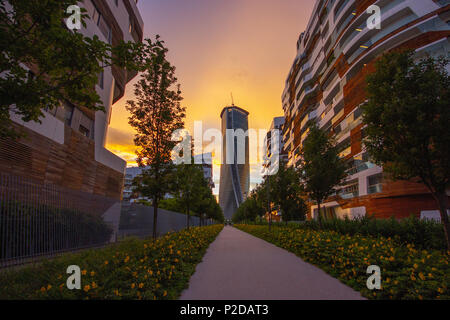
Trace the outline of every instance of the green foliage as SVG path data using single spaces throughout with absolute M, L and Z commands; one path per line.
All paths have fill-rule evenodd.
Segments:
M 437 190 L 444 189 L 449 186 L 450 176 L 450 132 L 447 127 L 450 122 L 450 79 L 445 67 L 450 62 L 443 58 L 437 59 L 427 58 L 415 63 L 413 53 L 409 52 L 385 54 L 376 64 L 376 72 L 368 76 L 368 102 L 363 108 L 363 121 L 367 125 L 365 129 L 366 137 L 364 143 L 372 159 L 395 179 L 411 179 L 419 176 L 421 181 Z
M 280 208 L 282 217 L 285 222 L 295 220 L 304 220 L 306 215 L 307 209 L 305 201 L 303 200 L 304 194 L 301 186 L 299 182 L 300 178 L 298 173 L 294 167 L 289 167 L 281 160 L 277 174 L 267 177 L 267 182 L 270 186 L 269 193 L 270 199 L 274 204 Z
M 192 163 L 190 164 L 183 163 L 176 165 L 174 170 L 170 176 L 171 194 L 175 197 L 166 204 L 177 210 L 188 215 L 187 224 L 189 228 L 189 218 L 191 214 L 199 217 L 202 222 L 204 218 L 212 219 L 218 222 L 222 222 L 224 220 L 223 213 L 213 193 L 208 181 L 204 176 L 203 165 L 193 163 L 194 159 L 192 156 Z
M 290 226 L 294 228 L 316 230 L 324 230 L 335 231 L 341 234 L 353 235 L 357 234 L 376 237 L 381 236 L 395 239 L 398 243 L 405 244 L 413 244 L 418 248 L 428 250 L 446 250 L 446 244 L 444 232 L 440 223 L 428 220 L 421 220 L 415 217 L 411 217 L 406 219 L 398 220 L 394 218 L 388 219 L 378 219 L 367 217 L 361 217 L 354 219 L 325 219 L 320 223 L 315 220 L 307 221 L 300 224 L 291 224 Z
M 46 108 L 51 109 L 60 106 L 61 101 L 67 100 L 74 104 L 94 110 L 105 110 L 101 100 L 95 89 L 99 73 L 106 67 L 114 65 L 131 70 L 138 70 L 141 66 L 141 44 L 121 42 L 114 47 L 102 41 L 96 36 L 91 38 L 83 36 L 78 30 L 72 31 L 66 28 L 63 22 L 68 16 L 65 12 L 70 5 L 77 4 L 76 0 L 7 0 L 0 0 L 0 75 L 0 136 L 16 136 L 20 134 L 12 128 L 9 112 L 13 111 L 26 122 L 31 121 L 40 122 L 39 118 L 43 115 L 42 110 Z M 82 25 L 88 16 L 82 8 Z M 30 67 L 34 74 L 28 73 Z
M 167 198 L 169 199 L 164 199 L 159 202 L 159 207 L 163 209 L 171 211 L 180 213 L 184 213 L 184 210 L 181 203 L 176 199 L 174 198 Z M 195 215 L 195 214 L 193 211 L 192 213 Z
M 130 112 L 129 123 L 136 131 L 134 142 L 137 147 L 137 162 L 139 166 L 146 168 L 141 175 L 136 178 L 135 182 L 136 190 L 145 196 L 153 199 L 154 215 L 154 225 L 157 226 L 157 210 L 159 201 L 170 191 L 170 175 L 173 170 L 172 157 L 172 152 L 178 141 L 173 141 L 172 137 L 175 132 L 183 128 L 186 109 L 180 105 L 182 99 L 181 92 L 175 76 L 175 69 L 166 58 L 168 51 L 160 37 L 156 36 L 155 42 L 147 38 L 145 47 L 142 52 L 143 58 L 144 71 L 135 86 L 135 92 L 136 101 L 131 100 L 127 101 L 126 109 Z M 156 226 L 153 231 L 156 238 L 157 231 Z
M 400 244 L 394 239 L 381 236 L 374 237 L 357 234 L 352 235 L 342 234 L 332 231 L 293 228 L 280 225 L 274 226 L 271 231 L 265 226 L 237 225 L 239 229 L 270 242 L 295 254 L 307 262 L 314 264 L 332 276 L 358 291 L 364 296 L 370 299 L 444 299 L 450 299 L 450 269 L 448 255 L 439 250 L 420 250 L 410 244 L 404 245 Z M 367 269 L 369 265 L 378 265 L 381 270 L 381 290 L 369 290 L 365 284 L 368 278 Z
M 176 166 L 173 176 L 171 180 L 173 193 L 182 210 L 181 212 L 188 214 L 187 225 L 188 229 L 189 227 L 191 210 L 200 209 L 199 207 L 204 197 L 208 195 L 209 188 L 208 183 L 204 177 L 202 165 L 183 163 Z M 197 211 L 197 213 L 203 214 L 201 213 Z
M 262 205 L 262 204 L 257 201 L 256 193 L 252 193 L 240 206 L 233 216 L 232 221 L 236 223 L 241 222 L 247 222 L 256 221 L 257 218 L 264 215 L 266 211 Z
M 280 209 L 284 222 L 295 220 L 304 220 L 307 209 L 304 199 L 304 194 L 300 185 L 298 172 L 293 167 L 289 167 L 283 162 L 281 162 L 277 172 L 273 175 L 266 176 L 263 182 L 256 187 L 245 202 L 237 210 L 233 217 L 234 223 L 245 221 L 255 221 L 262 216 L 268 211 L 269 201 L 272 207 L 276 207 Z
M 368 102 L 363 108 L 363 122 L 367 125 L 365 129 L 366 137 L 364 143 L 371 157 L 376 164 L 383 166 L 384 170 L 391 179 L 398 180 L 406 180 L 415 179 L 427 186 L 439 206 L 449 248 L 450 248 L 450 229 L 447 212 L 449 206 L 446 191 L 450 185 L 450 131 L 448 127 L 450 120 L 450 80 L 446 67 L 449 63 L 449 59 L 443 58 L 435 59 L 430 57 L 414 62 L 414 52 L 396 52 L 383 55 L 376 65 L 376 72 L 368 76 Z
M 322 130 L 314 123 L 310 127 L 310 131 L 304 142 L 301 153 L 301 157 L 299 171 L 303 185 L 305 191 L 311 199 L 315 200 L 319 205 L 333 193 L 335 187 L 341 183 L 346 177 L 347 164 L 339 156 L 340 151 L 333 140 Z
M 61 257 L 45 261 L 40 264 L 0 273 L 0 299 L 34 299 L 45 300 L 78 299 L 110 300 L 114 299 L 139 300 L 159 300 L 178 299 L 184 289 L 188 287 L 189 280 L 210 244 L 222 229 L 221 224 L 207 227 L 193 228 L 176 233 L 170 233 L 154 241 L 146 240 L 129 239 L 103 249 L 87 250 L 74 254 L 65 254 Z M 78 265 L 82 271 L 82 290 L 69 290 L 66 285 L 66 281 L 69 275 L 65 272 L 70 265 Z

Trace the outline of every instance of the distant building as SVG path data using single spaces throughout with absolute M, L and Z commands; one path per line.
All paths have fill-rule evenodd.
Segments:
M 238 135 L 227 136 L 227 130 L 240 130 L 244 133 L 248 133 L 248 117 L 249 113 L 243 109 L 233 105 L 228 107 L 224 108 L 221 114 L 223 143 L 222 162 L 220 174 L 219 199 L 219 203 L 224 213 L 225 219 L 231 219 L 235 212 L 248 195 L 250 183 L 249 146 L 249 140 L 248 135 L 238 136 L 239 132 L 234 131 Z M 233 146 L 234 150 L 227 150 L 227 145 Z M 227 141 L 232 138 L 234 141 Z
M 147 167 L 143 168 L 139 167 L 127 167 L 124 181 L 123 200 L 129 202 L 135 202 L 140 200 L 151 201 L 151 199 L 142 196 L 134 190 L 133 183 L 134 178 L 141 174 Z M 199 158 L 202 159 L 202 164 L 204 177 L 209 183 L 210 188 L 213 189 L 214 187 L 213 176 L 212 157 L 212 153 L 208 153 L 200 155 L 194 156 L 194 160 Z M 168 193 L 165 198 L 171 198 L 172 196 Z
M 215 186 L 213 179 L 213 162 L 212 164 L 213 158 L 212 153 L 206 153 L 200 155 L 194 156 L 194 160 L 197 159 L 197 160 L 200 158 L 202 162 L 204 177 L 209 183 L 210 188 L 213 189 Z
M 281 117 L 275 117 L 273 120 L 265 138 L 266 152 L 264 156 L 264 161 L 262 171 L 263 176 L 266 176 L 269 172 L 271 166 L 278 166 L 281 161 L 287 162 L 288 158 L 287 152 L 284 151 L 283 130 L 283 126 L 285 122 L 285 116 Z M 278 130 L 278 143 L 275 143 L 273 133 L 274 130 Z M 278 150 L 275 150 L 276 146 Z

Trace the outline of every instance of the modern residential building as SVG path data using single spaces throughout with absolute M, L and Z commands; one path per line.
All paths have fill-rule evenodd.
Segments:
M 123 181 L 126 162 L 105 148 L 105 141 L 114 103 L 123 97 L 126 85 L 137 74 L 115 66 L 105 68 L 100 75 L 96 89 L 106 110 L 96 112 L 79 105 L 75 105 L 68 101 L 62 101 L 60 107 L 45 111 L 40 123 L 32 122 L 23 122 L 20 117 L 13 113 L 11 115 L 14 125 L 22 128 L 27 136 L 18 140 L 0 139 L 0 171 L 30 178 L 41 183 L 50 183 L 70 189 L 104 196 L 109 198 L 120 199 L 122 195 Z M 137 7 L 137 0 L 85 0 L 78 3 L 87 10 L 90 19 L 85 19 L 86 25 L 80 32 L 89 37 L 96 35 L 102 40 L 113 45 L 118 44 L 121 40 L 139 42 L 143 39 L 143 21 Z
M 264 161 L 263 165 L 262 172 L 263 177 L 267 175 L 272 168 L 277 168 L 281 161 L 288 161 L 288 155 L 284 148 L 284 144 L 282 132 L 285 121 L 285 117 L 275 117 L 272 122 L 269 130 L 266 135 L 265 140 L 266 153 L 264 157 Z M 274 141 L 275 137 L 278 137 L 278 141 L 277 143 Z M 276 130 L 278 130 L 278 134 L 275 134 Z
M 248 112 L 236 106 L 232 105 L 224 108 L 221 113 L 223 142 L 222 157 L 222 161 L 220 175 L 219 198 L 219 203 L 224 213 L 225 219 L 231 219 L 233 215 L 242 202 L 246 199 L 249 191 L 250 181 L 249 147 L 248 126 Z
M 333 136 L 343 151 L 341 157 L 345 158 L 351 165 L 346 185 L 338 189 L 336 195 L 328 199 L 324 206 L 326 216 L 351 217 L 367 215 L 383 218 L 394 216 L 400 218 L 412 215 L 421 216 L 438 216 L 437 206 L 426 188 L 421 184 L 404 181 L 393 182 L 383 178 L 383 169 L 369 162 L 362 141 L 364 134 L 360 107 L 365 101 L 366 76 L 374 70 L 374 62 L 382 53 L 399 49 L 411 49 L 416 51 L 417 59 L 427 54 L 432 56 L 449 55 L 450 49 L 449 37 L 450 1 L 420 0 L 321 0 L 316 2 L 312 15 L 306 29 L 300 36 L 297 43 L 297 55 L 287 78 L 282 100 L 286 121 L 283 134 L 285 149 L 289 156 L 289 165 L 297 166 L 301 147 L 308 133 L 308 124 L 314 121 Z M 372 4 L 381 8 L 381 28 L 369 28 L 367 21 L 376 11 L 366 12 Z M 317 206 L 312 205 L 310 217 L 317 218 Z

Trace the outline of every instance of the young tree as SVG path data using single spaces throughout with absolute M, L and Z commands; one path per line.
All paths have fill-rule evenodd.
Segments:
M 299 183 L 299 173 L 292 167 L 287 167 L 285 162 L 281 161 L 279 167 L 278 172 L 271 178 L 270 196 L 272 200 L 281 210 L 283 219 L 286 223 L 290 220 L 304 220 L 307 209 L 305 202 L 302 197 L 303 193 L 302 189 Z
M 184 127 L 185 108 L 181 106 L 182 97 L 175 75 L 175 68 L 167 61 L 166 57 L 168 50 L 157 35 L 155 41 L 148 39 L 143 53 L 145 58 L 145 71 L 135 86 L 136 101 L 131 100 L 127 102 L 126 108 L 130 112 L 129 123 L 136 131 L 134 142 L 138 148 L 137 153 L 137 162 L 140 167 L 147 167 L 139 179 L 138 189 L 143 195 L 153 198 L 154 216 L 154 222 L 153 237 L 157 237 L 157 223 L 158 203 L 170 189 L 170 174 L 173 169 L 172 158 L 172 152 L 178 141 L 172 141 L 172 133 Z
M 240 222 L 255 221 L 258 216 L 262 216 L 264 214 L 265 210 L 260 204 L 257 199 L 257 194 L 253 190 L 249 197 L 240 205 L 238 209 L 233 216 L 232 220 L 237 223 Z
M 190 214 L 192 209 L 197 209 L 197 214 L 203 214 L 198 210 L 201 203 L 208 195 L 208 190 L 209 188 L 203 174 L 203 170 L 201 165 L 183 163 L 176 166 L 172 180 L 173 194 L 187 216 L 187 227 L 189 230 L 190 224 Z
M 99 73 L 108 66 L 115 65 L 131 70 L 137 70 L 140 65 L 141 44 L 119 42 L 114 47 L 102 41 L 96 35 L 92 38 L 85 37 L 77 30 L 69 30 L 62 21 L 70 15 L 65 13 L 69 6 L 77 4 L 77 0 L 0 0 L 0 137 L 15 137 L 19 135 L 11 125 L 10 112 L 14 112 L 27 122 L 32 121 L 40 122 L 40 118 L 43 114 L 42 109 L 58 107 L 63 100 L 67 100 L 74 104 L 94 110 L 105 110 L 102 102 L 95 89 Z M 81 25 L 85 27 L 86 11 L 82 8 Z
M 365 130 L 366 138 L 364 142 L 369 153 L 374 162 L 381 166 L 391 179 L 398 180 L 409 180 L 413 179 L 424 184 L 430 191 L 439 209 L 449 250 L 450 246 L 448 209 L 449 205 L 446 190 L 449 186 L 450 176 L 450 132 L 449 128 L 450 118 L 450 79 L 446 69 L 450 60 L 443 58 L 436 59 L 429 57 L 415 62 L 413 52 L 395 52 L 384 55 L 376 62 L 376 71 L 368 77 L 368 102 L 363 108 L 363 121 L 367 126 Z
M 334 141 L 322 130 L 314 123 L 310 127 L 310 131 L 304 142 L 301 157 L 299 171 L 300 177 L 304 190 L 309 197 L 317 202 L 318 207 L 319 221 L 321 214 L 321 205 L 333 192 L 334 188 L 340 184 L 345 179 L 347 167 L 344 160 L 339 157 L 339 150 Z
M 214 220 L 217 222 L 224 222 L 224 216 L 221 208 L 212 192 L 212 190 L 208 187 L 203 190 L 203 196 L 201 201 L 196 205 L 196 209 L 199 213 L 202 221 L 203 221 L 203 215 L 210 219 Z

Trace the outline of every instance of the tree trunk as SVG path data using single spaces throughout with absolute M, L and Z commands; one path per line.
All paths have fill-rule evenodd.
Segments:
M 450 252 L 450 231 L 449 220 L 447 211 L 449 207 L 448 198 L 447 194 L 446 194 L 445 190 L 442 192 L 438 192 L 434 195 L 438 203 L 441 219 L 443 226 L 447 243 L 447 251 Z
M 190 227 L 190 211 L 189 206 L 188 204 L 187 211 L 187 229 L 191 228 Z
M 153 239 L 156 239 L 157 237 L 157 224 L 158 206 L 158 202 L 156 197 L 154 197 L 153 202 L 154 213 L 153 222 Z
M 322 227 L 322 223 L 321 210 L 321 202 L 319 201 L 317 201 L 318 205 L 318 220 L 320 228 Z

